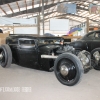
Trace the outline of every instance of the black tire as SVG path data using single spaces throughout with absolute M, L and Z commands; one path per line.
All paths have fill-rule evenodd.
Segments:
M 0 47 L 0 53 L 2 53 L 3 57 L 0 61 L 0 65 L 4 68 L 10 67 L 12 62 L 12 53 L 10 47 L 6 44 L 2 45 Z
M 61 83 L 68 86 L 72 86 L 78 83 L 82 76 L 82 75 L 84 72 L 82 64 L 78 57 L 73 54 L 69 53 L 64 53 L 60 55 L 59 55 L 57 59 L 55 60 L 54 67 L 54 71 L 57 78 Z M 62 73 L 59 73 L 60 69 L 61 69 L 61 65 L 69 65 L 67 66 L 69 70 L 69 71 L 68 75 L 64 77 L 60 74 Z
M 96 61 L 94 57 L 93 56 L 94 52 L 98 51 L 100 54 L 100 48 L 95 48 L 97 49 L 93 49 L 91 52 L 92 61 L 91 62 L 92 64 L 90 65 L 92 65 L 94 69 L 99 70 L 100 70 L 100 59 L 97 65 L 96 62 Z

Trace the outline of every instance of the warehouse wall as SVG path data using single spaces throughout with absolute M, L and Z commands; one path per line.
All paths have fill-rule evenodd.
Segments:
M 11 30 L 10 28 L 10 33 L 13 34 L 38 34 L 38 29 L 37 22 L 38 24 L 37 19 L 37 17 L 36 17 L 29 19 L 18 18 L 14 18 L 0 17 L 0 25 L 5 27 L 0 28 L 3 29 L 4 33 L 7 28 L 9 31 L 9 28 L 7 27 L 4 26 L 12 26 Z
M 50 23 L 49 22 L 45 22 L 44 26 L 45 24 L 45 33 L 51 33 L 57 36 L 60 35 L 58 36 L 65 35 L 66 35 L 68 31 L 69 31 L 71 27 L 76 26 L 82 23 L 78 22 L 70 20 L 69 20 L 69 30 L 65 31 L 50 31 L 50 25 L 49 27 Z M 42 22 L 40 25 L 40 35 L 44 34 L 43 33 L 42 26 Z

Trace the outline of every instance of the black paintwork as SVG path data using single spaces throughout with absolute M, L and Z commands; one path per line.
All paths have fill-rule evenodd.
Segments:
M 35 37 L 31 35 L 9 35 L 11 36 L 7 37 L 6 42 L 10 47 L 12 52 L 13 59 L 13 63 L 26 67 L 28 67 L 44 70 L 49 71 L 50 68 L 53 67 L 54 64 L 54 60 L 52 59 L 45 59 L 41 58 L 41 55 L 44 54 L 48 55 L 49 53 L 51 56 L 52 50 L 56 55 L 56 51 L 59 47 L 60 48 L 61 45 L 57 43 L 63 40 L 63 38 L 57 37 Z M 54 44 L 55 43 L 51 43 L 52 41 L 53 40 L 58 42 Z M 44 41 L 45 41 L 45 43 L 41 43 Z
M 98 31 L 93 31 L 87 34 L 82 38 L 76 41 L 70 43 L 70 45 L 77 49 L 84 50 L 86 50 L 90 52 L 94 49 L 100 47 L 100 30 L 96 30 Z M 95 35 L 99 34 L 98 35 L 98 36 Z

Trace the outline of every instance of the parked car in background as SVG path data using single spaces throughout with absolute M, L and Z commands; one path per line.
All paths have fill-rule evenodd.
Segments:
M 100 30 L 95 30 L 97 31 L 93 31 L 87 34 L 82 38 L 76 41 L 70 43 L 70 46 L 72 46 L 76 49 L 80 51 L 83 50 L 89 51 L 91 53 L 92 61 L 92 65 L 93 65 L 95 69 L 100 70 Z
M 54 69 L 55 74 L 58 80 L 63 84 L 68 86 L 72 86 L 78 83 L 81 78 L 81 77 L 83 74 L 83 72 L 88 72 L 91 68 L 91 62 L 90 53 L 86 51 L 81 51 L 77 56 L 74 48 L 70 46 L 64 46 L 62 42 L 63 40 L 63 38 L 59 37 L 37 37 L 26 35 L 10 35 L 6 40 L 6 44 L 0 46 L 0 65 L 5 68 L 11 66 L 11 62 L 12 63 L 25 67 L 30 67 L 36 69 L 48 71 L 51 71 L 51 69 Z

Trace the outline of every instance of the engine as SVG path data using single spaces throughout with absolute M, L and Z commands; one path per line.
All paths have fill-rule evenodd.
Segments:
M 66 45 L 68 46 L 64 46 L 60 48 L 57 52 L 60 53 L 71 53 L 75 55 L 79 58 L 82 63 L 84 69 L 84 73 L 88 72 L 92 67 L 91 66 L 91 55 L 88 51 L 84 50 L 81 51 L 77 49 L 77 50 L 72 46 Z
M 52 49 L 50 54 L 48 55 L 41 55 L 41 58 L 52 59 L 56 60 L 55 59 L 61 54 L 66 53 L 71 53 L 75 55 L 79 58 L 82 63 L 84 69 L 84 73 L 88 72 L 91 68 L 91 54 L 85 50 L 81 51 L 80 50 L 76 50 L 76 49 L 72 47 L 74 46 L 68 46 L 70 45 L 64 46 L 62 45 L 61 47 L 56 49 Z

